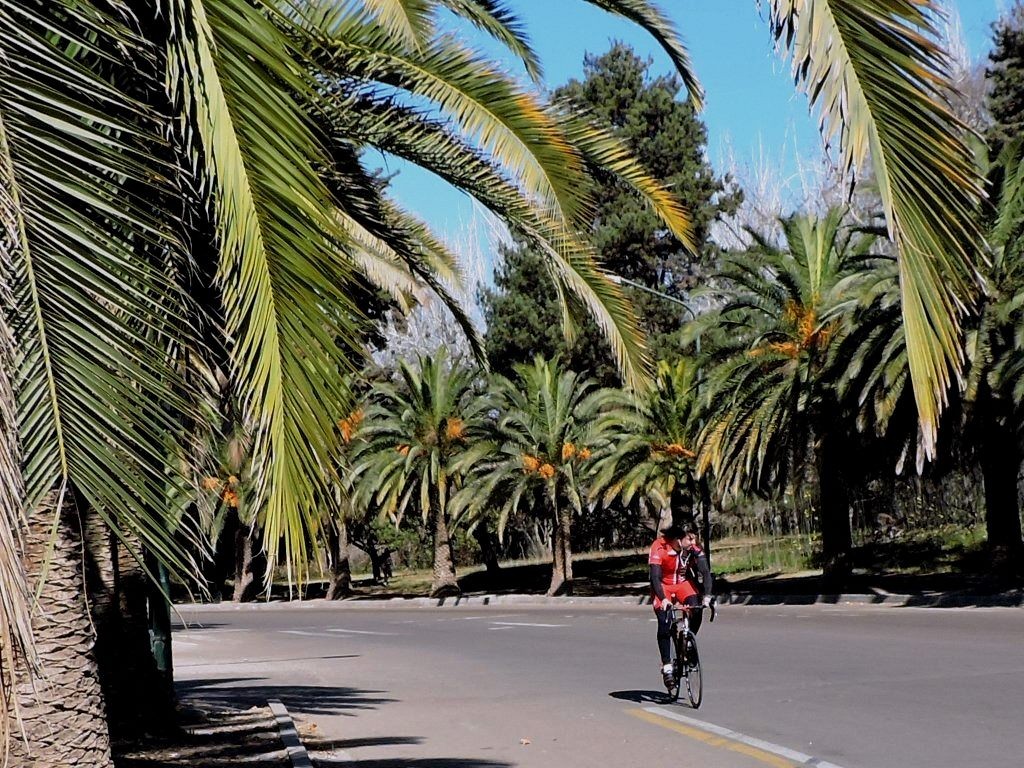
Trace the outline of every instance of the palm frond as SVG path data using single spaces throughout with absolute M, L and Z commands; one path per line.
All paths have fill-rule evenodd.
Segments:
M 442 5 L 461 18 L 465 19 L 503 45 L 521 60 L 530 78 L 537 82 L 542 81 L 543 73 L 541 63 L 526 34 L 525 27 L 510 9 L 500 0 L 436 0 Z
M 331 466 L 336 410 L 347 401 L 343 375 L 358 356 L 360 313 L 352 306 L 344 286 L 350 285 L 351 263 L 344 258 L 345 234 L 335 214 L 335 201 L 316 170 L 331 165 L 324 143 L 306 114 L 317 99 L 318 84 L 306 74 L 312 69 L 306 51 L 316 50 L 316 41 L 303 33 L 304 23 L 276 10 L 276 4 L 243 0 L 179 0 L 171 6 L 170 90 L 191 128 L 198 173 L 210 195 L 220 251 L 217 282 L 222 294 L 232 373 L 253 439 L 254 496 L 267 541 L 282 541 L 290 577 L 292 565 L 305 563 L 307 543 L 319 527 L 317 499 L 329 497 L 324 468 Z M 276 558 L 276 546 L 267 552 L 272 565 Z
M 192 332 L 178 300 L 178 289 L 164 272 L 166 252 L 181 252 L 169 201 L 181 194 L 169 179 L 165 124 L 157 114 L 115 83 L 127 67 L 137 74 L 130 84 L 141 97 L 157 91 L 155 51 L 134 31 L 134 21 L 117 6 L 103 11 L 74 2 L 39 4 L 0 3 L 0 128 L 2 149 L 4 252 L 1 257 L 13 295 L 8 317 L 17 351 L 13 384 L 17 396 L 26 508 L 35 510 L 48 493 L 79 492 L 119 536 L 133 535 L 179 575 L 192 571 L 173 533 L 176 521 L 165 503 L 168 488 L 184 482 L 169 465 L 168 441 L 180 434 L 183 422 L 193 411 L 167 352 L 171 339 L 184 339 Z
M 434 4 L 429 0 L 362 0 L 367 9 L 373 16 L 378 26 L 395 40 L 409 49 L 414 50 L 422 48 L 433 35 L 434 28 L 432 12 Z
M 12 721 L 19 718 L 18 699 L 14 694 L 14 670 L 23 664 L 31 669 L 38 666 L 31 621 L 31 596 L 22 562 L 21 537 L 27 523 L 24 514 L 24 489 L 21 469 L 22 461 L 17 416 L 17 405 L 11 375 L 14 370 L 15 348 L 5 313 L 0 315 L 0 699 L 3 710 L 0 714 L 0 744 L 7 745 L 12 734 Z M 14 303 L 10 291 L 13 255 L 24 250 L 24 222 L 19 211 L 20 207 L 10 193 L 15 191 L 2 113 L 0 116 L 0 306 L 9 307 Z
M 1024 218 L 1024 137 L 1020 137 L 1007 143 L 997 160 L 1003 171 L 1003 177 L 998 199 L 997 217 L 993 227 L 991 239 L 994 246 L 1004 246 L 1019 229 Z
M 976 288 L 974 271 L 981 260 L 983 238 L 977 227 L 975 213 L 983 187 L 964 136 L 965 129 L 950 112 L 945 95 L 951 90 L 947 56 L 937 43 L 936 4 L 928 0 L 772 0 L 771 23 L 774 34 L 792 54 L 795 76 L 820 108 L 822 132 L 828 142 L 838 144 L 846 171 L 857 171 L 869 159 L 882 200 L 890 236 L 898 248 L 907 350 L 926 451 L 934 451 L 939 414 L 947 400 L 947 390 L 960 375 L 963 362 L 959 322 L 966 301 Z
M 607 279 L 597 266 L 593 251 L 566 223 L 534 203 L 507 179 L 503 168 L 442 125 L 409 108 L 370 99 L 347 99 L 336 95 L 329 103 L 331 120 L 338 129 L 381 149 L 414 162 L 473 195 L 512 227 L 521 232 L 547 257 L 546 262 L 563 303 L 565 327 L 570 328 L 582 312 L 592 313 L 608 339 L 614 355 L 631 386 L 646 381 L 647 372 L 642 340 L 621 290 Z M 364 116 L 362 120 L 353 119 L 352 114 Z
M 608 12 L 625 18 L 639 25 L 654 37 L 669 56 L 682 78 L 692 104 L 698 112 L 703 106 L 703 90 L 693 70 L 689 54 L 673 26 L 657 5 L 649 0 L 586 0 L 591 4 Z
M 560 114 L 560 119 L 571 142 L 593 166 L 614 174 L 636 190 L 639 196 L 648 203 L 677 239 L 692 253 L 696 253 L 698 248 L 693 231 L 692 213 L 664 185 L 657 181 L 638 162 L 632 149 L 609 129 L 584 118 L 577 109 Z
M 332 39 L 335 55 L 325 70 L 328 75 L 357 78 L 365 83 L 375 82 L 395 87 L 433 104 L 459 127 L 461 133 L 495 159 L 519 183 L 526 194 L 570 221 L 585 221 L 592 212 L 585 189 L 581 189 L 578 182 L 586 174 L 581 159 L 541 100 L 498 69 L 487 59 L 471 51 L 450 36 L 438 38 L 422 51 L 414 53 L 389 45 L 372 29 L 354 25 Z

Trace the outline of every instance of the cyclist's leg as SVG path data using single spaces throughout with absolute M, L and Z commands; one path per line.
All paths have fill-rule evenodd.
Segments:
M 657 620 L 657 639 L 662 665 L 670 664 L 671 660 L 671 631 L 672 627 L 671 612 L 660 610 L 656 606 L 655 613 Z

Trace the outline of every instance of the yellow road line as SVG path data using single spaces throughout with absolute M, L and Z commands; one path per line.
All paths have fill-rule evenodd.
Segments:
M 626 709 L 627 713 L 640 719 L 687 736 L 710 746 L 722 748 L 745 755 L 777 768 L 797 768 L 797 764 L 764 750 L 730 739 L 705 732 L 693 727 L 671 720 L 662 717 L 642 709 Z

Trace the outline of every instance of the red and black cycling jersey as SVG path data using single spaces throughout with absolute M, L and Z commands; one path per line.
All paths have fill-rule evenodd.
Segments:
M 679 584 L 688 581 L 701 592 L 707 592 L 710 585 L 710 574 L 707 564 L 707 560 L 701 548 L 697 546 L 678 552 L 663 538 L 658 538 L 652 545 L 649 555 L 649 565 L 656 565 L 661 567 L 661 583 L 666 586 Z

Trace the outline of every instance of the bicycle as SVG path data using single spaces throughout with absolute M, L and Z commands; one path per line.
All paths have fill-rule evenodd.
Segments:
M 690 606 L 672 604 L 673 616 L 671 632 L 672 646 L 675 652 L 671 682 L 666 681 L 666 687 L 671 701 L 678 700 L 682 682 L 685 678 L 688 699 L 695 710 L 700 707 L 702 700 L 702 672 L 699 654 L 694 633 L 689 628 L 690 611 L 703 611 L 702 605 Z M 710 622 L 714 621 L 716 614 L 715 602 L 713 597 L 710 606 Z

